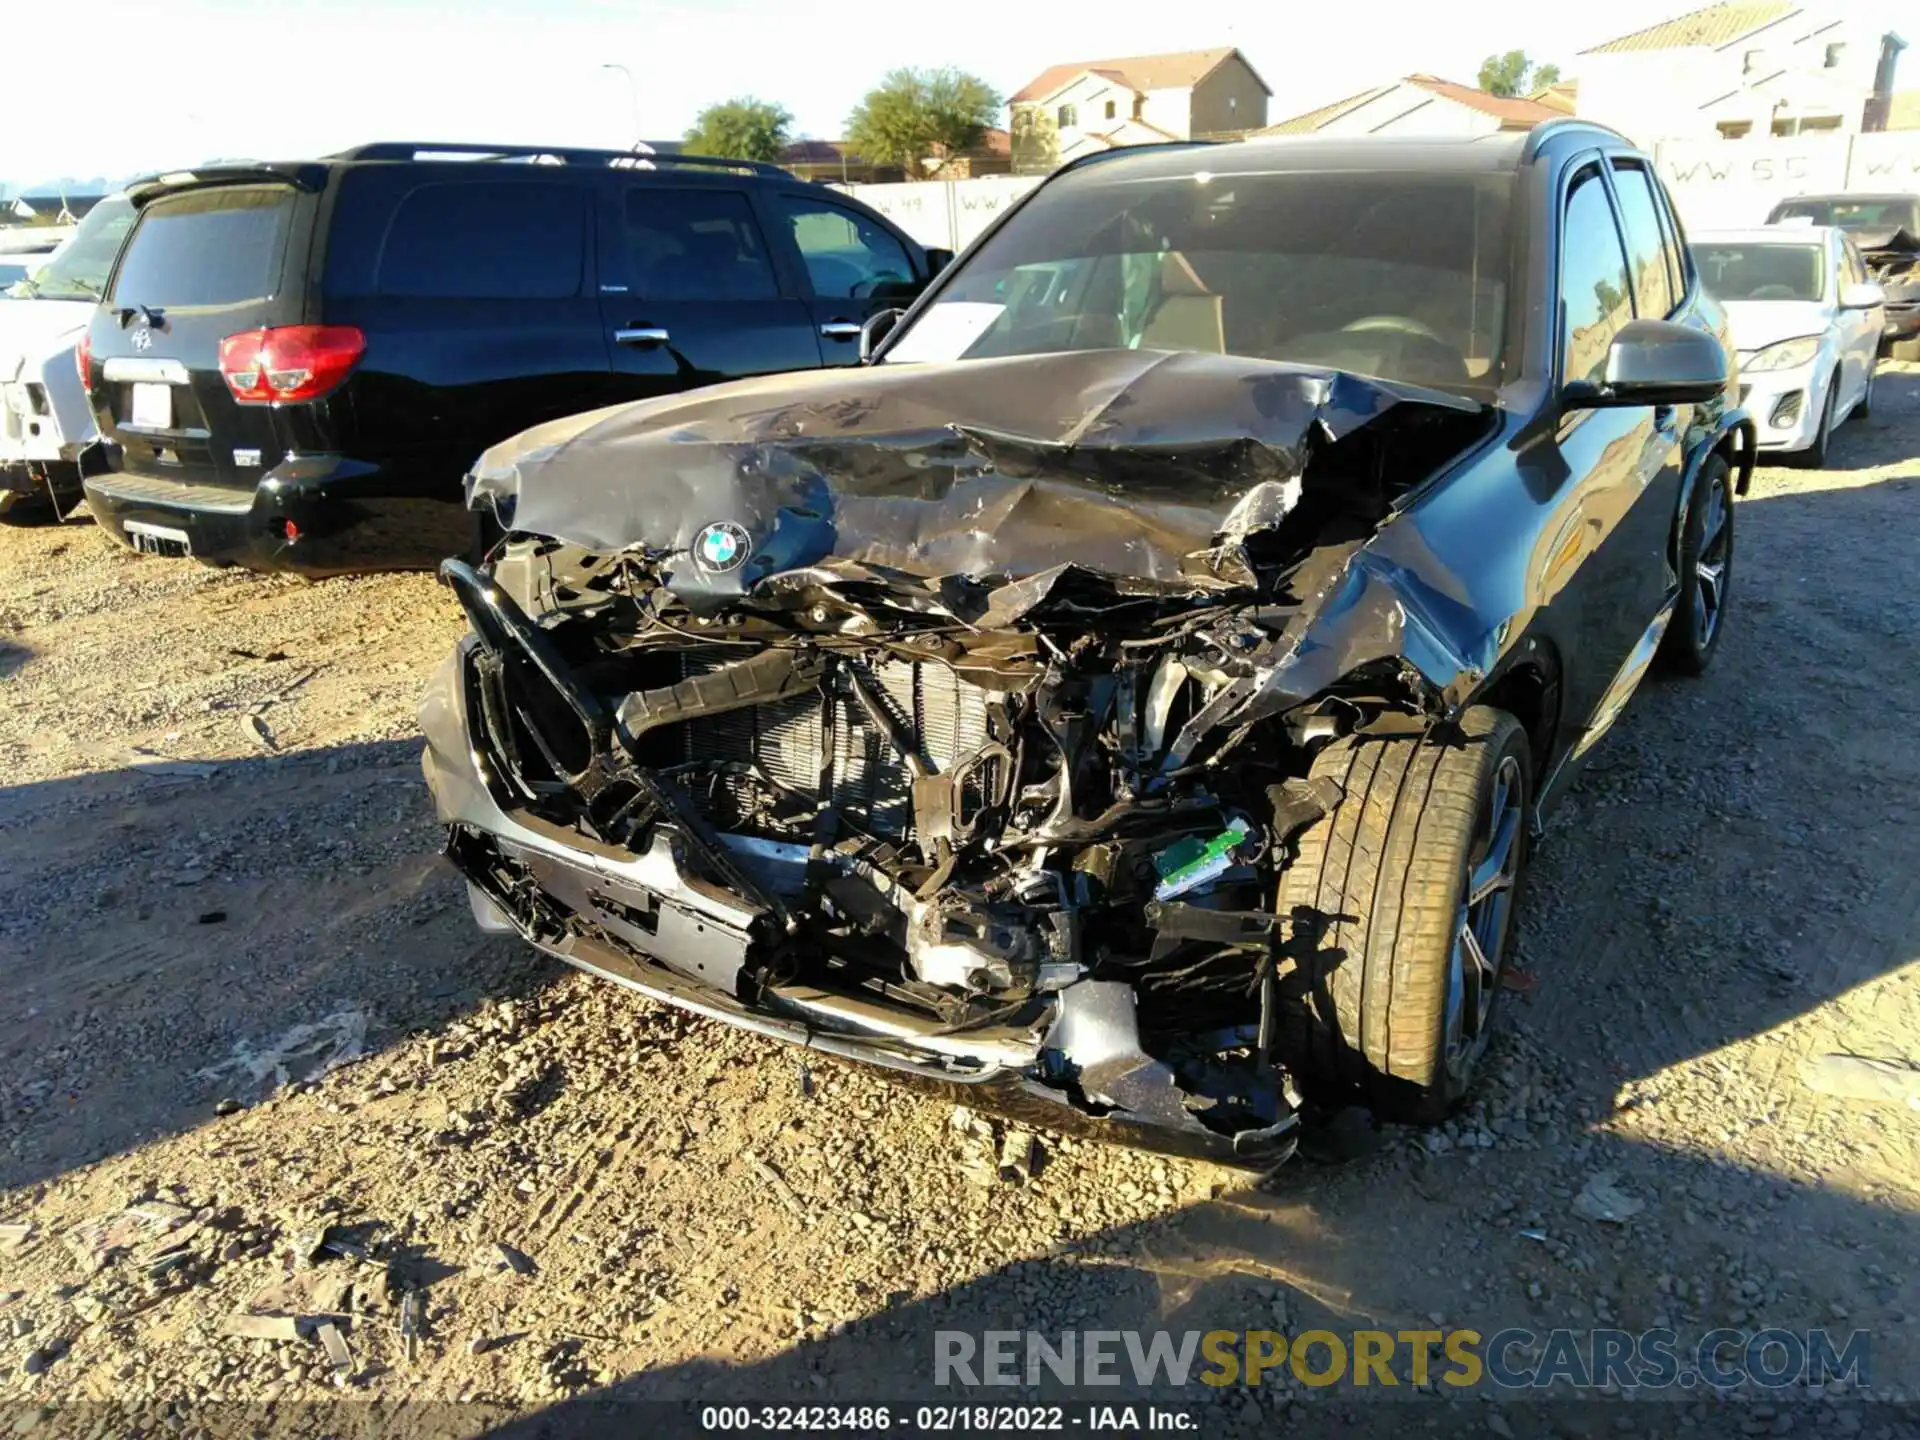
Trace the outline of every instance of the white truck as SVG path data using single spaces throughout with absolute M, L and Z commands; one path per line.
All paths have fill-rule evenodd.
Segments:
M 19 510 L 25 502 L 44 499 L 63 513 L 81 498 L 81 478 L 99 464 L 97 429 L 77 373 L 74 351 L 90 320 L 122 242 L 133 224 L 134 209 L 123 194 L 102 199 L 80 222 L 71 237 L 8 288 L 0 302 L 0 517 Z

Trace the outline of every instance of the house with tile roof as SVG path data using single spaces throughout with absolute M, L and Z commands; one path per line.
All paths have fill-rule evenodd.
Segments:
M 1236 47 L 1218 47 L 1205 50 L 1072 62 L 1051 66 L 1010 96 L 1013 166 L 1018 172 L 1040 172 L 1093 152 L 1133 145 L 1248 132 L 1266 126 L 1269 88 Z
M 1702 138 L 1746 139 L 1826 133 L 1851 134 L 1885 128 L 1903 38 L 1867 23 L 1843 3 L 1799 3 L 1795 0 L 1751 0 L 1713 5 L 1607 41 L 1580 53 L 1575 63 L 1579 75 L 1578 114 L 1621 130 L 1646 145 L 1661 139 Z
M 1540 98 L 1505 97 L 1424 74 L 1415 74 L 1393 83 L 1374 87 L 1265 128 L 1263 135 L 1319 133 L 1333 135 L 1428 135 L 1473 136 L 1508 130 L 1524 130 L 1569 111 L 1562 105 L 1544 103 Z

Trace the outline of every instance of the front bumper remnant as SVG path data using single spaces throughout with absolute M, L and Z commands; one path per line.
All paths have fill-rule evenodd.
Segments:
M 992 1023 L 956 1027 L 864 992 L 840 991 L 812 979 L 768 982 L 762 960 L 790 934 L 784 906 L 807 859 L 806 848 L 704 831 L 698 817 L 668 810 L 674 821 L 655 825 L 643 847 L 628 851 L 554 824 L 517 800 L 490 726 L 476 664 L 514 650 L 548 676 L 601 741 L 613 744 L 606 716 L 513 602 L 470 569 L 445 567 L 476 629 L 436 673 L 422 708 L 425 775 L 448 833 L 448 857 L 467 879 L 476 916 L 487 929 L 518 933 L 549 955 L 663 1002 L 749 1031 L 881 1068 L 916 1085 L 1049 1129 L 1240 1166 L 1271 1169 L 1292 1154 L 1299 1119 L 1289 1104 L 1260 1129 L 1210 1128 L 1172 1070 L 1143 1050 L 1134 989 L 1119 981 L 1083 979 L 1035 999 L 1020 1014 Z M 739 883 L 723 884 L 710 877 L 731 872 Z

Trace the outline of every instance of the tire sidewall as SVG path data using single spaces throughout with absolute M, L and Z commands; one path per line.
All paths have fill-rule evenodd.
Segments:
M 1703 673 L 1716 653 L 1727 622 L 1737 551 L 1736 513 L 1733 498 L 1730 469 L 1723 456 L 1711 455 L 1704 461 L 1691 491 L 1683 524 L 1680 557 L 1679 592 L 1669 634 L 1673 643 L 1666 650 L 1673 667 L 1694 676 Z M 1711 636 L 1702 644 L 1695 617 L 1694 602 L 1699 582 L 1697 567 L 1702 540 L 1706 502 L 1715 483 L 1723 491 L 1726 507 L 1727 544 L 1720 596 L 1720 616 Z
M 1799 456 L 1804 467 L 1815 469 L 1825 468 L 1830 451 L 1842 372 L 1836 370 L 1830 378 L 1821 410 L 1815 441 Z
M 1534 777 L 1526 731 L 1516 723 L 1466 741 L 1479 746 L 1483 756 L 1479 777 L 1482 807 L 1501 762 L 1510 755 L 1517 759 L 1521 790 L 1521 823 L 1515 843 L 1518 848 L 1514 882 L 1511 888 L 1492 999 L 1485 1022 L 1488 1032 L 1496 1030 L 1503 1007 L 1506 974 L 1510 966 L 1515 934 L 1531 863 L 1531 826 Z M 1424 1103 L 1428 1118 L 1437 1122 L 1459 1106 L 1471 1089 L 1488 1052 L 1484 1041 L 1463 1075 L 1455 1077 L 1444 1065 L 1446 1017 L 1442 1008 L 1436 1053 L 1441 1057 L 1435 1081 Z M 1463 869 L 1455 902 L 1456 911 L 1464 901 L 1469 873 Z M 1468 850 L 1482 838 L 1476 832 Z M 1500 735 L 1499 744 L 1488 743 Z

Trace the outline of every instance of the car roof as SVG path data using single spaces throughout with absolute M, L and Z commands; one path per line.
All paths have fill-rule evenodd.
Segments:
M 1844 237 L 1846 232 L 1838 227 L 1819 225 L 1782 225 L 1694 231 L 1690 231 L 1687 238 L 1690 245 L 1705 243 L 1783 244 L 1829 241 L 1836 235 Z
M 1787 197 L 1777 202 L 1773 209 L 1778 209 L 1795 203 L 1806 202 L 1824 203 L 1837 201 L 1858 202 L 1876 202 L 1902 200 L 1913 200 L 1920 197 L 1916 192 L 1877 192 L 1848 191 L 1801 194 Z
M 515 174 L 598 174 L 613 168 L 630 177 L 654 175 L 679 181 L 724 178 L 733 182 L 755 179 L 812 184 L 771 163 L 720 157 L 538 145 L 500 145 L 465 142 L 375 142 L 321 157 L 296 160 L 223 159 L 146 178 L 127 187 L 126 194 L 140 207 L 159 197 L 191 189 L 243 184 L 282 183 L 315 193 L 325 188 L 330 172 L 347 165 L 390 164 L 476 173 L 500 166 Z
M 1627 138 L 1588 121 L 1550 121 L 1529 131 L 1506 131 L 1477 136 L 1393 136 L 1257 135 L 1229 143 L 1187 142 L 1131 147 L 1104 152 L 1064 167 L 1061 174 L 1096 168 L 1104 175 L 1132 178 L 1174 178 L 1203 172 L 1224 175 L 1282 171 L 1299 173 L 1325 171 L 1456 173 L 1494 173 L 1514 171 L 1540 157 L 1547 141 L 1569 134 L 1581 134 L 1594 145 L 1633 149 Z

